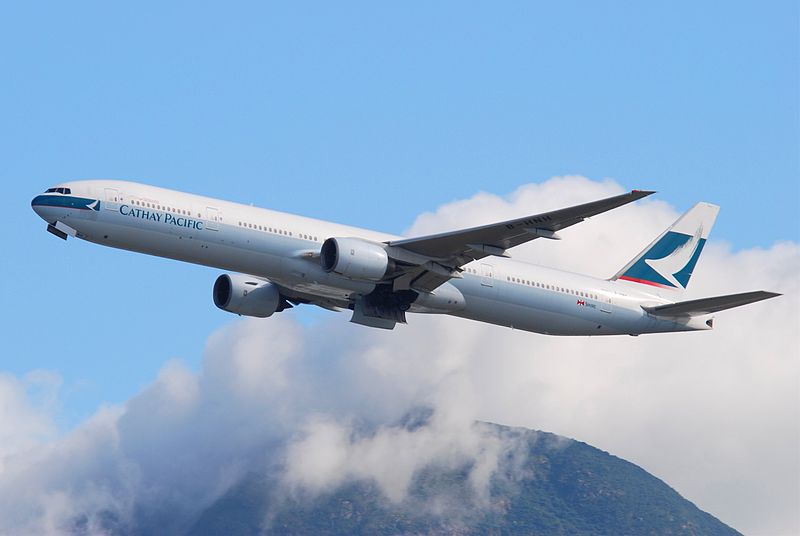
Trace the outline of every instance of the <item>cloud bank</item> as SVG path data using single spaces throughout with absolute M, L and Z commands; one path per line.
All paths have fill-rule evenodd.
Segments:
M 130 527 L 145 517 L 170 534 L 185 529 L 195 515 L 254 468 L 279 467 L 287 494 L 315 494 L 355 478 L 373 480 L 388 501 L 402 501 L 415 472 L 428 464 L 471 464 L 470 480 L 479 499 L 502 454 L 515 446 L 482 431 L 476 420 L 547 430 L 585 441 L 643 466 L 703 508 L 746 534 L 790 534 L 799 532 L 800 476 L 800 361 L 798 357 L 800 245 L 780 242 L 768 248 L 738 251 L 712 237 L 690 285 L 690 297 L 759 289 L 784 292 L 786 296 L 719 315 L 713 332 L 608 338 L 554 338 L 445 317 L 410 315 L 410 323 L 389 333 L 348 324 L 346 314 L 333 315 L 310 327 L 299 324 L 290 312 L 264 320 L 236 320 L 209 336 L 201 371 L 195 374 L 177 360 L 166 363 L 154 382 L 122 406 L 103 408 L 77 429 L 59 438 L 55 434 L 58 376 L 40 372 L 24 378 L 0 376 L 0 533 L 60 534 L 75 527 L 98 534 L 110 521 Z M 514 249 L 514 258 L 604 277 L 611 275 L 679 215 L 664 202 L 648 200 L 595 218 L 563 232 L 563 242 L 539 241 Z M 498 220 L 621 193 L 623 189 L 613 181 L 596 182 L 580 177 L 562 177 L 524 186 L 506 197 L 482 193 L 420 216 L 408 234 L 426 233 Z M 417 427 L 396 425 L 421 407 L 430 408 L 432 416 Z

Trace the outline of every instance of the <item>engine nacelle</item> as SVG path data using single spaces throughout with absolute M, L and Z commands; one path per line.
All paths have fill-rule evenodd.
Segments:
M 386 274 L 394 269 L 394 264 L 381 244 L 357 238 L 328 238 L 323 244 L 321 250 L 321 265 L 325 271 L 339 274 L 352 279 L 372 281 L 376 282 L 382 280 Z
M 241 315 L 263 318 L 271 316 L 280 306 L 281 298 L 278 287 L 273 283 L 249 276 L 240 274 L 223 274 L 216 279 L 213 288 L 213 299 L 216 306 L 225 311 Z

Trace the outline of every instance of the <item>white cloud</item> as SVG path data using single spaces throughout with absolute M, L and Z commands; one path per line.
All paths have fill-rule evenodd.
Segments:
M 134 506 L 164 520 L 162 530 L 175 532 L 251 467 L 267 464 L 264 446 L 288 442 L 285 479 L 290 489 L 312 492 L 327 489 L 350 478 L 372 478 L 391 501 L 402 501 L 414 472 L 427 463 L 474 462 L 471 479 L 479 497 L 502 451 L 514 446 L 484 433 L 476 419 L 548 430 L 583 440 L 639 464 L 724 521 L 749 534 L 787 534 L 800 532 L 798 515 L 800 462 L 800 361 L 798 355 L 800 246 L 784 242 L 765 249 L 736 251 L 712 238 L 689 286 L 692 297 L 762 288 L 787 293 L 785 297 L 720 314 L 714 332 L 613 338 L 553 338 L 453 318 L 410 315 L 410 324 L 389 333 L 351 325 L 343 313 L 310 327 L 300 326 L 289 312 L 264 320 L 236 321 L 210 336 L 201 373 L 196 375 L 178 362 L 168 362 L 152 385 L 122 407 L 101 409 L 91 420 L 64 437 L 54 440 L 50 403 L 32 402 L 22 380 L 0 375 L 0 463 L 0 532 L 58 533 L 77 511 L 87 513 L 87 527 L 97 526 L 99 511 L 109 509 L 122 519 L 135 519 Z M 539 240 L 511 251 L 516 258 L 604 277 L 611 275 L 678 216 L 664 202 L 648 200 L 595 218 L 563 232 L 563 242 Z M 623 189 L 613 181 L 596 182 L 580 177 L 566 177 L 524 186 L 506 198 L 483 193 L 421 216 L 411 229 L 417 234 L 489 222 L 620 193 Z M 428 425 L 408 429 L 394 426 L 406 413 L 422 406 L 435 409 Z
M 57 375 L 43 371 L 33 371 L 20 380 L 14 376 L 4 373 L 0 374 L 0 476 L 4 474 L 5 465 L 14 455 L 23 452 L 54 438 L 56 434 L 56 427 L 52 419 L 58 389 L 60 385 L 60 379 Z

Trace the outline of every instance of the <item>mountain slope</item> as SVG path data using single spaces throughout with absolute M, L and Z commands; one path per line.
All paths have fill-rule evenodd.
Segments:
M 637 466 L 586 444 L 546 433 L 487 424 L 497 435 L 516 437 L 520 448 L 506 454 L 492 477 L 488 496 L 480 496 L 469 480 L 471 466 L 455 468 L 427 467 L 416 475 L 406 499 L 396 504 L 386 499 L 371 481 L 352 481 L 326 493 L 310 497 L 288 495 L 274 476 L 254 473 L 235 486 L 199 515 L 189 533 L 193 536 L 254 534 L 442 534 L 629 535 L 735 535 L 739 533 L 696 507 L 663 482 Z

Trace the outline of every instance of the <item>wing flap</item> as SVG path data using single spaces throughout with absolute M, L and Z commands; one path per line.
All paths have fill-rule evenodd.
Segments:
M 687 316 L 698 316 L 717 312 L 780 296 L 779 293 L 764 291 L 755 291 L 743 293 L 698 299 L 651 307 L 641 306 L 644 310 L 650 314 L 658 316 L 680 317 Z

